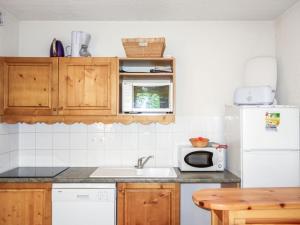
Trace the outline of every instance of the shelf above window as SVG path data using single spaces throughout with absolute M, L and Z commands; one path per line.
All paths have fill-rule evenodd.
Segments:
M 172 76 L 175 74 L 173 73 L 146 73 L 142 72 L 138 73 L 137 72 L 133 73 L 129 72 L 131 73 L 127 72 L 120 72 L 119 75 L 122 76 Z

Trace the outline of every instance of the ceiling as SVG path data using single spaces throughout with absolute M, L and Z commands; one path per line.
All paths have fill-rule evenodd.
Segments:
M 112 21 L 119 21 L 142 20 L 146 21 L 173 20 L 273 20 L 294 4 L 300 0 L 0 0 L 0 6 L 13 14 L 20 20 L 89 20 Z

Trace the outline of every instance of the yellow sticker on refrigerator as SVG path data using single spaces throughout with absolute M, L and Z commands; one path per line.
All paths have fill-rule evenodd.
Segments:
M 270 130 L 277 131 L 277 129 L 280 124 L 280 113 L 268 112 L 266 112 L 265 117 L 265 125 L 266 129 Z

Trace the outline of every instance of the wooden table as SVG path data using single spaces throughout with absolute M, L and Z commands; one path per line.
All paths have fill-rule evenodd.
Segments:
M 199 207 L 210 210 L 212 214 L 212 225 L 226 225 L 259 224 L 300 224 L 300 188 L 247 188 L 243 189 L 231 188 L 223 188 L 219 189 L 207 189 L 198 191 L 193 194 L 193 202 Z

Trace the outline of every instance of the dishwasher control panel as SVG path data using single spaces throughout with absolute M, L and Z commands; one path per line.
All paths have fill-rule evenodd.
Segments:
M 52 199 L 56 201 L 94 201 L 107 202 L 111 202 L 115 201 L 115 190 L 113 189 L 63 189 L 53 189 L 52 192 Z

